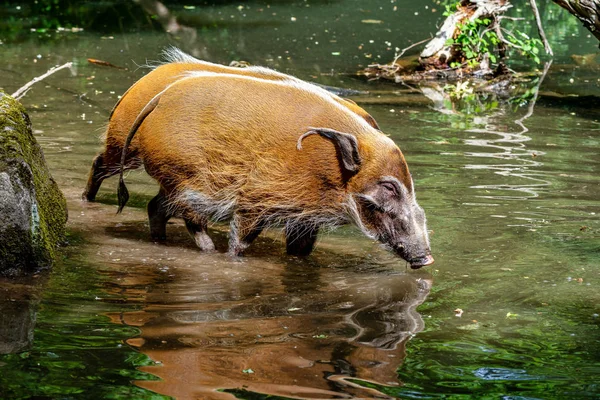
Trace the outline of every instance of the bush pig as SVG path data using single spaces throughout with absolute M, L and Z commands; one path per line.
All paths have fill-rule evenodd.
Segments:
M 308 255 L 312 250 L 319 230 L 353 222 L 369 237 L 376 239 L 416 268 L 433 263 L 423 209 L 416 202 L 412 178 L 402 153 L 393 141 L 325 90 L 299 80 L 268 80 L 255 77 L 202 71 L 189 73 L 155 96 L 144 108 L 133 123 L 123 148 L 119 192 L 119 212 L 129 198 L 123 177 L 129 144 L 135 135 L 137 156 L 143 161 L 146 170 L 160 185 L 160 192 L 148 205 L 152 238 L 165 239 L 166 222 L 173 216 L 182 217 L 201 250 L 213 250 L 214 246 L 206 231 L 208 221 L 230 220 L 229 253 L 240 256 L 265 227 L 276 225 L 285 227 L 287 253 L 294 255 Z
M 173 47 L 164 51 L 165 64 L 160 65 L 139 80 L 129 88 L 117 103 L 110 114 L 108 127 L 105 136 L 105 148 L 93 161 L 86 188 L 82 196 L 84 200 L 93 201 L 104 179 L 119 173 L 119 163 L 125 138 L 136 117 L 147 103 L 156 95 L 170 84 L 184 76 L 186 72 L 195 71 L 203 71 L 248 76 L 271 80 L 299 80 L 294 77 L 267 68 L 252 66 L 244 68 L 230 67 L 199 60 Z M 335 100 L 364 118 L 373 126 L 378 129 L 376 121 L 364 110 L 352 101 L 332 95 Z M 134 169 L 140 166 L 141 162 L 137 154 L 137 144 L 135 140 L 127 154 L 126 169 Z

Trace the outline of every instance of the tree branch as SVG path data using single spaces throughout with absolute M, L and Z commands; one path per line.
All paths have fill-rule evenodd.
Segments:
M 24 96 L 34 84 L 42 80 L 60 70 L 66 68 L 72 68 L 72 62 L 68 62 L 58 67 L 54 67 L 49 70 L 44 74 L 33 79 L 29 82 L 20 88 L 12 94 L 12 97 L 18 100 Z
M 539 13 L 536 2 L 535 0 L 530 0 L 530 4 L 532 8 L 535 18 L 537 25 L 538 31 L 544 45 L 544 46 L 546 53 L 552 56 L 553 52 L 547 39 L 545 34 Z
M 579 19 L 587 29 L 591 31 L 598 40 L 600 40 L 600 0 L 553 0 L 553 2 L 564 8 Z
M 395 56 L 394 61 L 393 59 L 392 64 L 395 64 L 402 56 L 406 51 L 412 48 L 428 41 L 432 39 L 431 38 L 427 38 L 427 39 L 422 40 L 411 45 L 403 49 L 399 54 Z

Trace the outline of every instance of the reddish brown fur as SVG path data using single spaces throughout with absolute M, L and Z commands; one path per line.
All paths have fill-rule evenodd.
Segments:
M 105 137 L 105 149 L 96 160 L 91 170 L 86 190 L 83 197 L 88 200 L 93 200 L 98 189 L 103 179 L 113 175 L 117 172 L 122 150 L 127 134 L 135 119 L 142 109 L 152 98 L 171 84 L 185 76 L 189 72 L 200 71 L 247 76 L 270 80 L 292 80 L 299 81 L 297 78 L 271 70 L 259 67 L 238 68 L 225 66 L 196 60 L 174 49 L 176 57 L 183 58 L 175 62 L 161 65 L 139 80 L 130 88 L 126 92 L 115 106 L 111 114 Z M 343 99 L 335 95 L 331 95 L 333 99 L 362 117 L 370 124 L 378 129 L 376 121 L 363 109 L 351 101 Z M 136 168 L 141 164 L 137 154 L 137 141 L 133 141 L 128 152 L 126 161 L 127 169 Z
M 139 130 L 139 153 L 150 175 L 154 176 L 162 186 L 178 191 L 193 187 L 210 196 L 220 196 L 235 187 L 240 196 L 240 208 L 249 210 L 258 207 L 262 210 L 280 207 L 293 199 L 293 207 L 321 212 L 323 206 L 337 205 L 348 192 L 362 192 L 376 174 L 395 176 L 411 190 L 412 186 L 406 163 L 399 149 L 391 140 L 367 124 L 354 113 L 339 107 L 320 94 L 305 91 L 294 86 L 228 76 L 207 76 L 190 78 L 176 82 L 160 98 L 158 107 L 147 118 Z M 295 149 L 297 140 L 310 126 L 325 127 L 357 135 L 361 157 L 368 161 L 361 167 L 361 172 L 347 183 L 343 180 L 335 150 L 330 141 L 315 136 L 305 139 L 302 152 Z

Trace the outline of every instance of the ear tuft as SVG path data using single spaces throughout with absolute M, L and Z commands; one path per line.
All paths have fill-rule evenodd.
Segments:
M 338 153 L 343 171 L 352 175 L 356 174 L 359 170 L 362 162 L 358 149 L 358 143 L 356 137 L 353 135 L 327 128 L 313 128 L 311 127 L 309 131 L 300 136 L 297 143 L 297 149 L 302 150 L 301 142 L 307 137 L 315 134 L 332 141 Z

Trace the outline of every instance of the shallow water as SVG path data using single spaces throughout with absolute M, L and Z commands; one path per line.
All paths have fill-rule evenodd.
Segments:
M 426 90 L 360 80 L 348 75 L 371 61 L 391 59 L 394 50 L 426 37 L 438 19 L 419 2 L 373 2 L 369 9 L 349 0 L 336 2 L 251 3 L 192 9 L 185 16 L 205 20 L 200 37 L 192 43 L 173 40 L 158 32 L 128 32 L 104 34 L 62 32 L 1 45 L 0 86 L 9 93 L 57 63 L 76 61 L 74 74 L 63 71 L 35 86 L 23 100 L 51 170 L 69 201 L 69 245 L 52 272 L 27 280 L 0 283 L 1 349 L 12 354 L 0 355 L 0 393 L 2 398 L 198 398 L 202 399 L 305 398 L 600 398 L 600 159 L 598 66 L 573 66 L 569 55 L 596 52 L 596 45 L 584 31 L 570 25 L 552 33 L 557 56 L 542 84 L 537 102 L 513 107 L 495 99 L 454 102 Z M 281 233 L 273 230 L 258 239 L 244 259 L 234 261 L 226 255 L 227 228 L 217 224 L 211 233 L 220 252 L 199 254 L 180 220 L 169 223 L 169 241 L 162 246 L 149 241 L 144 205 L 157 191 L 156 185 L 141 171 L 129 173 L 130 203 L 122 215 L 116 215 L 116 181 L 106 181 L 95 204 L 78 200 L 110 110 L 118 96 L 146 71 L 135 66 L 158 57 L 158 52 L 170 42 L 211 61 L 247 60 L 328 85 L 361 90 L 354 98 L 402 148 L 415 180 L 419 202 L 426 210 L 436 264 L 414 272 L 350 226 L 321 237 L 314 255 L 305 260 L 285 256 Z M 130 69 L 126 71 L 87 64 L 86 58 L 102 59 Z M 392 12 L 403 16 L 403 25 L 393 24 Z

